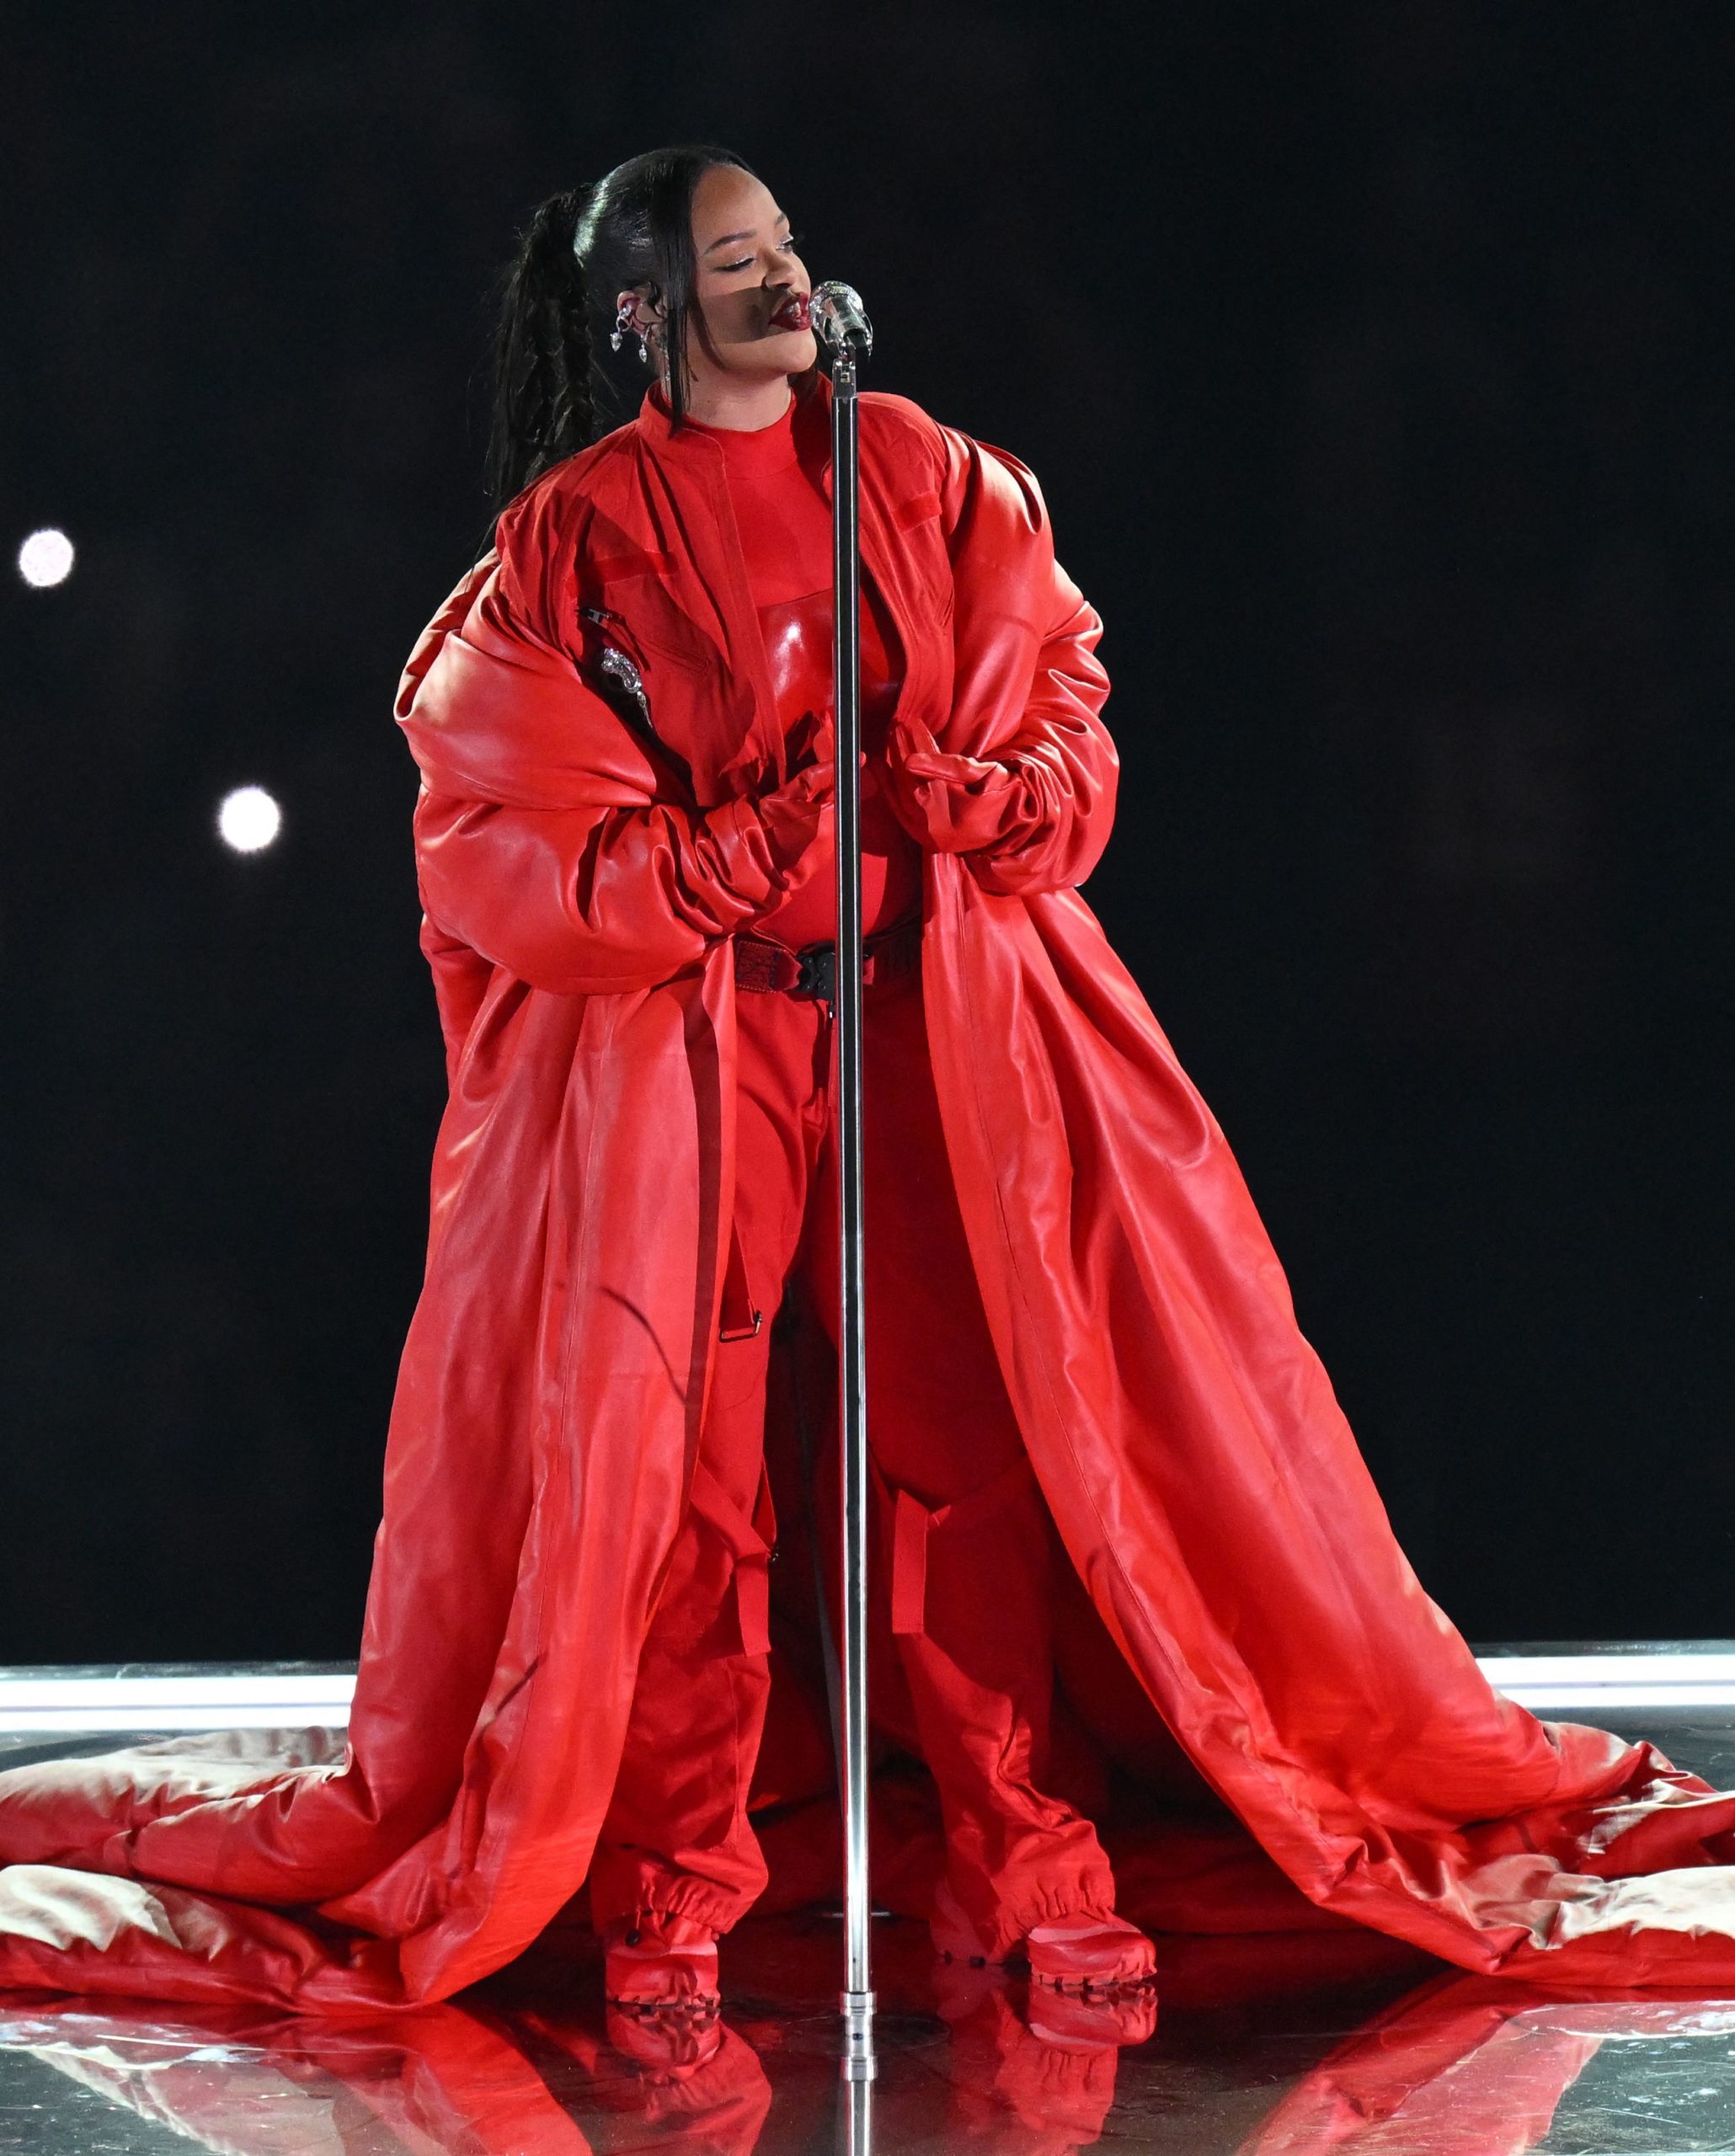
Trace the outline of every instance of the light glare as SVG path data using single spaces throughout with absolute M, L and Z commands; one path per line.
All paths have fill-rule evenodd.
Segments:
M 54 527 L 45 527 L 29 533 L 19 549 L 16 565 L 25 584 L 38 589 L 54 587 L 64 582 L 71 572 L 75 557 L 74 547 L 64 531 Z
M 355 1679 L 348 1671 L 290 1675 L 202 1670 L 190 1676 L 103 1677 L 0 1675 L 0 1734 L 35 1732 L 117 1732 L 341 1726 L 348 1721 Z M 1534 1711 L 1595 1714 L 1604 1708 L 1672 1714 L 1684 1707 L 1735 1708 L 1735 1655 L 1724 1652 L 1638 1652 L 1594 1656 L 1484 1656 L 1481 1670 L 1503 1693 Z
M 219 811 L 218 827 L 222 840 L 235 851 L 249 853 L 261 850 L 275 841 L 281 825 L 281 811 L 271 794 L 254 785 L 234 789 L 224 798 Z

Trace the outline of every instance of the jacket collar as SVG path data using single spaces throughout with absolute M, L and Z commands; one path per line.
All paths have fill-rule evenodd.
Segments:
M 659 456 L 701 457 L 713 464 L 720 463 L 722 453 L 716 443 L 697 428 L 674 429 L 669 405 L 660 383 L 654 382 L 648 389 L 633 425 L 641 440 Z M 822 438 L 828 440 L 832 391 L 830 380 L 816 367 L 791 379 L 796 399 L 795 435 L 805 459 L 809 445 Z

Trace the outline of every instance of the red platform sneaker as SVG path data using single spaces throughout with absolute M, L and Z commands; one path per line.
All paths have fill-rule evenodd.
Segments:
M 716 1932 L 710 1927 L 680 1915 L 649 1913 L 636 1919 L 620 1919 L 610 1924 L 605 1933 L 605 1993 L 609 2004 L 639 2011 L 679 2010 L 714 2013 L 720 2006 Z
M 1156 1977 L 1156 1953 L 1151 1940 L 1124 1919 L 1109 1916 L 1036 1926 L 1026 1935 L 1025 1945 L 1032 1982 L 1065 1993 L 1081 1994 L 1150 1984 Z
M 1156 1975 L 1156 1954 L 1154 1944 L 1132 1924 L 1116 1916 L 1082 1916 L 1032 1928 L 1021 1945 L 992 1955 L 943 1878 L 934 1891 L 930 1929 L 935 1949 L 947 1960 L 976 1967 L 1004 1965 L 1028 1956 L 1031 1982 L 1054 1990 L 1080 1995 L 1152 1983 Z

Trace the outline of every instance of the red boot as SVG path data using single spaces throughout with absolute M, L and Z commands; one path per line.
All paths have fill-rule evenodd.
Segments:
M 648 1911 L 637 1919 L 611 1921 L 605 1933 L 605 1992 L 609 2004 L 644 2011 L 675 2009 L 710 2013 L 720 2008 L 716 1932 L 710 1927 L 679 1915 Z

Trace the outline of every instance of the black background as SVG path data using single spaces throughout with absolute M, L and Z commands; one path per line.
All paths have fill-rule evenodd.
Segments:
M 727 5 L 601 11 L 470 5 L 77 6 L 11 10 L 0 123 L 8 147 L 2 539 L 57 522 L 81 550 L 64 587 L 0 591 L 7 783 L 0 794 L 3 1398 L 0 1660 L 345 1655 L 355 1647 L 394 1365 L 420 1276 L 428 1160 L 444 1085 L 408 852 L 414 771 L 390 717 L 397 670 L 484 528 L 479 474 L 490 281 L 533 202 L 659 140 L 720 139 L 758 166 L 804 232 L 810 270 L 860 285 L 881 333 L 872 380 L 1026 457 L 1044 481 L 1065 563 L 1103 613 L 1124 773 L 1118 835 L 1088 892 L 1232 1140 L 1423 1579 L 1477 1638 L 1730 1634 L 1729 1067 L 1732 568 L 1727 6 L 1536 8 L 1408 0 L 1345 8 Z M 253 781 L 285 804 L 279 844 L 243 858 L 216 841 L 218 798 Z

